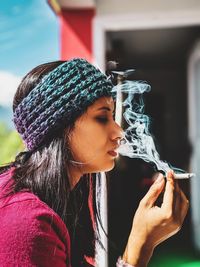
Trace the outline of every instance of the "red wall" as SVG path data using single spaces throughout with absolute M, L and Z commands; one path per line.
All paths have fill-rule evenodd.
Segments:
M 76 57 L 81 57 L 86 59 L 91 62 L 93 61 L 92 50 L 92 20 L 95 14 L 95 9 L 85 9 L 77 10 L 63 10 L 60 15 L 61 31 L 61 59 L 66 60 Z

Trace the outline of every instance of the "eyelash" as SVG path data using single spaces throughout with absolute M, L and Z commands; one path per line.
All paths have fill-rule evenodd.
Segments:
M 109 120 L 109 118 L 107 117 L 97 117 L 96 119 L 101 123 L 102 123 L 106 124 Z M 114 120 L 114 115 L 113 113 L 112 119 Z
M 101 124 L 102 123 L 106 124 L 108 122 L 108 118 L 106 117 L 97 117 L 97 122 L 98 120 Z

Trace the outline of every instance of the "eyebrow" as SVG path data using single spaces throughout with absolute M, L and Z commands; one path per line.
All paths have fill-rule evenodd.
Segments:
M 102 110 L 111 111 L 111 109 L 109 107 L 105 106 L 99 108 L 96 110 Z

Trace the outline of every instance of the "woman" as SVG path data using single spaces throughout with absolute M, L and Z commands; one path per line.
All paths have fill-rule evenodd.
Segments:
M 16 93 L 13 105 L 15 125 L 28 150 L 19 154 L 14 162 L 7 166 L 1 168 L 0 219 L 1 223 L 0 234 L 0 266 L 49 266 L 68 267 L 95 266 L 94 258 L 95 254 L 95 239 L 98 239 L 97 222 L 96 224 L 97 212 L 95 202 L 94 186 L 97 173 L 111 170 L 114 166 L 114 161 L 117 155 L 116 151 L 122 137 L 122 130 L 113 119 L 114 103 L 111 92 L 112 84 L 100 71 L 83 59 L 75 59 L 68 61 L 60 61 L 44 64 L 35 68 L 24 77 Z M 174 180 L 173 172 L 168 172 L 166 185 L 163 177 L 161 174 L 142 200 L 134 217 L 132 227 L 125 251 L 118 260 L 117 266 L 132 266 L 143 267 L 147 265 L 155 247 L 180 229 L 188 209 L 188 201 Z M 155 207 L 155 201 L 165 187 L 163 203 L 161 207 Z

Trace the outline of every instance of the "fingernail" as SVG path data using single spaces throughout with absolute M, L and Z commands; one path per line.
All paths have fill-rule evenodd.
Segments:
M 174 174 L 173 170 L 169 170 L 167 173 L 167 178 L 173 179 L 171 178 L 173 178 L 173 174 Z
M 159 183 L 163 181 L 163 175 L 162 177 L 161 173 L 155 181 L 155 183 Z

